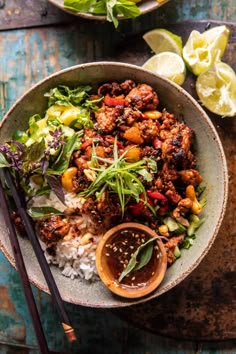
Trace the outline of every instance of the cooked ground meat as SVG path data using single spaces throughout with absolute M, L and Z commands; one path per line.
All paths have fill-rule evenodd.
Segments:
M 57 215 L 54 215 L 49 217 L 45 220 L 40 221 L 36 224 L 36 228 L 38 232 L 39 236 L 43 242 L 48 243 L 56 242 L 61 239 L 68 234 L 68 233 L 70 229 L 70 225 L 67 220 L 67 219 L 61 216 Z
M 125 163 L 130 162 L 138 165 L 141 161 L 142 168 L 127 188 L 126 192 L 128 196 L 125 202 L 125 211 L 123 220 L 119 196 L 120 191 L 106 187 L 98 200 L 96 193 L 87 196 L 80 212 L 89 215 L 101 231 L 125 221 L 138 221 L 147 224 L 154 229 L 158 229 L 167 215 L 173 217 L 177 221 L 186 217 L 191 213 L 192 201 L 186 197 L 186 186 L 191 185 L 196 187 L 202 182 L 202 178 L 196 167 L 196 159 L 194 154 L 191 150 L 194 134 L 192 130 L 183 122 L 179 122 L 174 114 L 170 113 L 165 109 L 152 115 L 149 111 L 156 111 L 159 103 L 158 94 L 147 84 L 135 84 L 131 79 L 120 83 L 115 82 L 102 84 L 98 89 L 96 96 L 101 98 L 98 109 L 91 114 L 91 118 L 94 124 L 93 128 L 84 128 L 84 134 L 81 139 L 81 148 L 72 154 L 69 167 L 77 167 L 77 171 L 72 180 L 73 192 L 78 193 L 86 191 L 96 178 L 97 169 L 102 166 L 107 169 L 114 160 L 114 145 L 118 149 L 117 158 L 123 157 Z M 59 240 L 70 230 L 66 218 L 55 216 L 38 223 L 40 237 L 47 243 Z M 183 236 L 171 234 L 169 241 L 165 243 L 169 265 L 175 260 L 174 253 L 175 247 L 183 242 Z M 138 186 L 137 180 L 141 182 L 143 187 L 149 194 L 147 200 L 142 199 L 144 194 L 138 190 L 139 198 L 130 197 L 129 191 Z M 97 158 L 96 165 L 91 159 L 95 154 Z M 120 171 L 118 178 L 123 178 Z M 70 232 L 74 232 L 71 228 Z
M 97 122 L 97 126 L 99 130 L 100 129 L 105 133 L 109 133 L 113 131 L 115 129 L 116 125 L 116 119 L 118 118 L 120 111 L 118 108 L 114 107 L 103 106 L 96 112 L 95 113 L 95 117 Z
M 126 97 L 125 100 L 125 104 L 126 106 L 130 106 L 137 109 L 142 111 L 147 110 L 154 110 L 157 108 L 159 101 L 158 97 L 156 93 L 151 86 L 144 84 L 139 84 L 138 86 L 132 89 Z

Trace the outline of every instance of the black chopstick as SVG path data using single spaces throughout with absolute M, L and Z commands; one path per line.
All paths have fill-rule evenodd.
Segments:
M 3 189 L 1 182 L 0 183 L 0 201 L 3 214 L 6 224 L 9 237 L 15 260 L 18 271 L 19 272 L 22 286 L 33 324 L 37 340 L 41 353 L 45 354 L 49 353 L 47 343 L 44 334 L 38 311 L 35 302 L 33 294 L 28 277 L 26 269 L 20 247 L 16 232 L 9 212 L 9 207 Z
M 70 323 L 69 319 L 64 306 L 63 301 L 52 274 L 36 234 L 30 217 L 27 213 L 23 205 L 24 203 L 23 197 L 17 189 L 12 176 L 10 172 L 7 168 L 3 168 L 3 174 L 6 180 L 8 186 L 10 190 L 20 216 L 23 222 L 26 232 L 31 243 L 40 266 L 43 273 L 51 294 L 54 303 L 61 321 L 64 332 L 69 342 L 72 342 L 76 340 L 76 338 L 74 330 Z

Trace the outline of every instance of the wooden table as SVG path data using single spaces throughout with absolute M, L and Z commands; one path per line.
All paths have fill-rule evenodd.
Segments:
M 133 354 L 150 353 L 223 353 L 236 353 L 236 330 L 235 315 L 236 297 L 235 262 L 229 262 L 236 255 L 235 246 L 236 227 L 233 213 L 235 206 L 235 122 L 225 121 L 212 116 L 213 121 L 224 144 L 230 172 L 230 196 L 227 214 L 216 242 L 209 254 L 195 271 L 173 291 L 163 295 L 160 299 L 142 306 L 119 311 L 84 308 L 70 304 L 66 304 L 70 316 L 79 336 L 79 343 L 70 347 L 65 341 L 58 318 L 49 296 L 33 287 L 48 342 L 51 349 L 71 353 Z M 206 23 L 199 20 L 230 21 L 233 35 L 226 58 L 236 70 L 235 49 L 236 43 L 235 36 L 236 7 L 235 0 L 226 1 L 214 0 L 208 2 L 201 0 L 173 0 L 158 10 L 136 19 L 122 22 L 118 30 L 108 23 L 93 22 L 69 15 L 52 6 L 45 0 L 0 0 L 0 112 L 1 116 L 25 90 L 47 75 L 66 67 L 84 62 L 113 59 L 141 65 L 150 53 L 141 39 L 141 33 L 156 27 L 164 27 L 169 28 L 182 35 L 185 40 L 188 32 L 197 26 L 203 30 Z M 37 353 L 37 348 L 32 326 L 21 288 L 18 274 L 0 252 L 0 353 Z M 221 253 L 217 247 L 226 244 L 225 236 L 228 232 L 231 249 Z M 183 26 L 182 21 L 190 21 L 189 26 Z M 201 284 L 204 277 L 207 283 Z M 173 304 L 176 295 L 178 301 Z M 190 88 L 187 80 L 186 89 Z M 207 292 L 202 293 L 207 287 Z

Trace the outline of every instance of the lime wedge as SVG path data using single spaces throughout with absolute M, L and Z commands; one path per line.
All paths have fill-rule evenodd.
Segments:
M 205 107 L 210 111 L 214 113 L 223 117 L 231 117 L 236 116 L 236 75 L 234 71 L 228 64 L 221 62 L 217 62 L 208 70 L 198 76 L 196 83 L 196 89 L 198 96 Z
M 218 26 L 201 33 L 195 30 L 192 31 L 183 49 L 183 57 L 187 66 L 195 75 L 199 75 L 210 68 L 215 62 L 221 59 L 223 55 L 228 42 L 230 31 L 226 26 L 222 25 L 223 26 Z
M 144 68 L 156 74 L 163 76 L 168 79 L 178 84 L 178 85 L 182 85 L 185 79 L 186 75 L 186 71 L 185 64 L 182 58 L 182 57 L 175 53 L 169 52 L 163 52 L 153 56 L 149 59 L 143 64 L 143 68 Z
M 155 29 L 148 32 L 143 35 L 143 38 L 154 53 L 158 54 L 159 53 L 169 51 L 167 52 L 172 52 L 176 53 L 180 55 L 182 54 L 182 38 L 177 35 L 165 29 Z

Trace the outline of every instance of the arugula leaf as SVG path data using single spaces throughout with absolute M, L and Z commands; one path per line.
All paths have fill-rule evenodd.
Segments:
M 127 266 L 121 274 L 118 280 L 120 283 L 124 278 L 126 276 L 134 270 L 138 270 L 142 268 L 146 265 L 147 265 L 150 260 L 152 256 L 153 250 L 153 241 L 156 240 L 156 237 L 150 239 L 140 246 L 137 249 L 133 254 Z M 140 257 L 139 259 L 137 258 Z
M 10 165 L 8 161 L 7 161 L 5 157 L 1 152 L 0 155 L 0 168 L 7 167 L 11 166 Z
M 79 86 L 75 89 L 71 89 L 67 86 L 61 85 L 59 87 L 53 88 L 43 96 L 48 97 L 48 107 L 52 106 L 53 104 L 62 105 L 66 106 L 71 105 L 77 106 L 81 104 L 88 96 L 87 92 L 91 91 L 91 86 Z
M 28 214 L 33 218 L 40 218 L 47 217 L 53 215 L 64 215 L 63 212 L 62 212 L 55 208 L 48 206 L 42 206 L 40 207 L 32 207 L 27 210 Z

